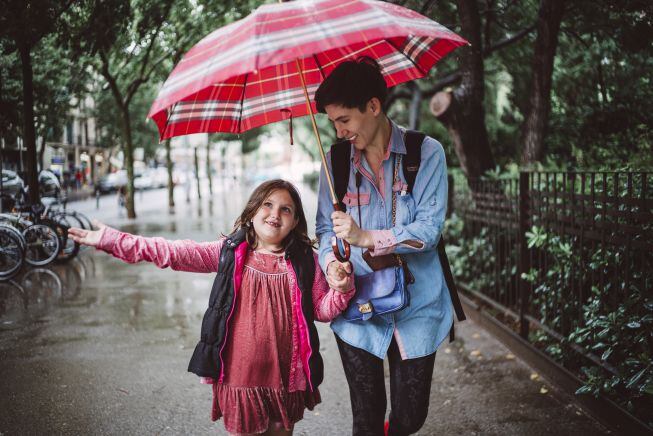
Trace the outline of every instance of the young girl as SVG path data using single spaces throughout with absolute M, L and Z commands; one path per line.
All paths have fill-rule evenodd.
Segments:
M 223 417 L 226 430 L 232 434 L 248 434 L 291 435 L 294 423 L 302 419 L 305 407 L 311 410 L 321 399 L 317 388 L 323 377 L 323 365 L 319 350 L 319 340 L 313 320 L 330 321 L 343 311 L 354 293 L 352 274 L 333 284 L 335 289 L 329 289 L 307 234 L 307 224 L 299 195 L 293 185 L 283 180 L 273 180 L 264 183 L 254 190 L 244 210 L 235 223 L 233 233 L 214 242 L 170 241 L 158 237 L 150 238 L 127 234 L 98 223 L 99 231 L 70 228 L 69 234 L 73 240 L 105 251 L 126 262 L 151 261 L 159 267 L 192 272 L 217 272 L 202 325 L 201 338 L 190 361 L 189 370 L 213 386 L 213 421 Z M 341 267 L 351 272 L 349 263 Z

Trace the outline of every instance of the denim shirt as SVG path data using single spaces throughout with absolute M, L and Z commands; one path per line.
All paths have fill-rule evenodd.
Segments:
M 411 193 L 402 192 L 406 185 L 401 166 L 398 175 L 403 183 L 393 183 L 395 154 L 405 156 L 404 129 L 391 122 L 392 128 L 389 150 L 382 164 L 383 195 L 374 182 L 376 178 L 362 153 L 355 150 L 352 145 L 349 183 L 346 196 L 347 211 L 358 224 L 360 210 L 363 230 L 375 230 L 375 246 L 373 253 L 377 255 L 392 252 L 402 255 L 415 278 L 414 284 L 408 286 L 410 305 L 402 310 L 391 314 L 378 315 L 366 321 L 347 321 L 341 315 L 331 322 L 331 328 L 344 342 L 367 351 L 380 358 L 384 358 L 394 335 L 403 359 L 422 357 L 433 353 L 448 335 L 453 322 L 452 304 L 436 249 L 445 220 L 448 186 L 445 156 L 441 143 L 427 136 L 421 146 L 421 164 Z M 324 271 L 334 258 L 331 247 L 331 238 L 334 234 L 330 215 L 334 211 L 323 167 L 320 176 L 316 232 L 319 242 L 319 263 Z M 362 258 L 363 248 L 352 246 L 350 259 L 356 276 L 372 272 Z M 392 226 L 392 195 L 397 195 L 396 224 Z M 357 167 L 363 175 L 358 196 L 354 175 Z M 326 161 L 331 171 L 330 152 Z M 410 246 L 405 241 L 412 241 Z

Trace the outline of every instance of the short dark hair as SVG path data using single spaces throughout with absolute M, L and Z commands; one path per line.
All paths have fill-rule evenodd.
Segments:
M 337 66 L 318 88 L 315 94 L 316 109 L 321 113 L 326 113 L 324 107 L 331 104 L 341 105 L 347 108 L 358 108 L 361 112 L 365 111 L 367 103 L 374 97 L 378 98 L 383 106 L 387 96 L 387 85 L 377 62 L 370 57 L 361 57 L 354 61 L 345 61 Z

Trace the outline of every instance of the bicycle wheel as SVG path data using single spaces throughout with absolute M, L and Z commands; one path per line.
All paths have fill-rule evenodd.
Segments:
M 35 266 L 41 266 L 46 265 L 54 260 L 57 256 L 60 250 L 60 240 L 55 229 L 43 224 L 33 224 L 24 229 L 23 233 L 26 243 L 25 261 L 29 264 Z
M 55 229 L 59 237 L 61 246 L 60 251 L 56 259 L 57 262 L 66 262 L 76 257 L 80 249 L 80 244 L 74 241 L 70 238 L 68 238 L 68 230 L 71 226 L 68 220 L 72 221 L 72 216 L 58 215 L 51 219 L 42 219 L 41 222 Z
M 72 214 L 76 218 L 80 221 L 81 221 L 85 230 L 94 230 L 94 226 L 92 224 L 90 219 L 85 215 L 79 212 L 73 211 Z
M 25 258 L 25 252 L 22 237 L 14 228 L 0 224 L 0 281 L 8 280 L 18 273 L 23 265 Z

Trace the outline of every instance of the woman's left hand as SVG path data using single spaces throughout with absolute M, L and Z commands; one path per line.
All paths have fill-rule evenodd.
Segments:
M 360 247 L 367 248 L 374 248 L 374 246 L 370 233 L 360 228 L 351 216 L 341 211 L 334 211 L 331 215 L 333 226 L 333 230 L 338 238 L 346 240 L 349 244 Z

